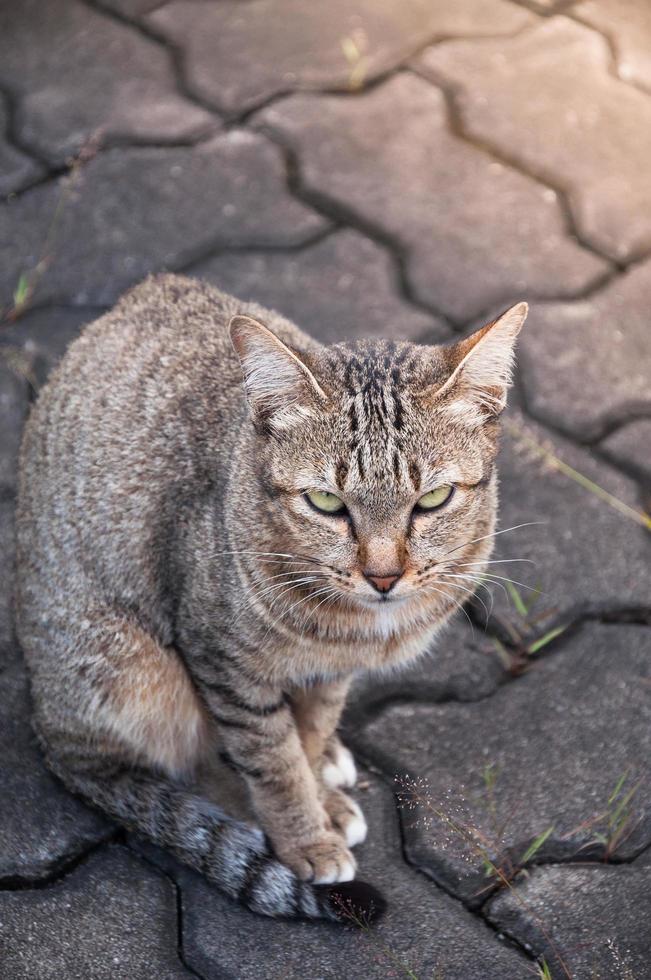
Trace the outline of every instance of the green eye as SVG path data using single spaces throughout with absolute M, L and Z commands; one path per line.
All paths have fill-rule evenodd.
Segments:
M 342 500 L 334 494 L 326 491 L 312 491 L 305 494 L 309 502 L 319 511 L 329 514 L 335 514 L 344 512 L 346 508 Z
M 453 485 L 443 485 L 423 495 L 417 502 L 417 507 L 422 510 L 433 510 L 439 508 L 450 499 L 454 489 Z

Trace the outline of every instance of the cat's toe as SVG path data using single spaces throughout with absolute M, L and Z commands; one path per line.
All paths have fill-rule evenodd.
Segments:
M 367 824 L 362 811 L 358 804 L 347 795 L 340 790 L 336 789 L 329 792 L 324 802 L 325 808 L 334 829 L 342 835 L 348 847 L 353 847 L 363 842 L 367 834 Z
M 343 787 L 352 788 L 357 780 L 357 773 L 355 763 L 351 752 L 338 741 L 332 748 L 332 753 L 325 763 L 322 770 L 322 780 L 326 787 L 331 788 Z
M 355 859 L 340 835 L 334 832 L 327 832 L 311 843 L 294 848 L 277 849 L 278 856 L 303 880 L 308 880 L 316 884 L 330 884 L 354 880 L 356 869 Z M 310 868 L 310 875 L 305 874 L 306 863 Z

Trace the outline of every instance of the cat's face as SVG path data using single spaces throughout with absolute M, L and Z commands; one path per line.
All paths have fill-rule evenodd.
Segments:
M 447 610 L 467 598 L 490 550 L 496 510 L 495 461 L 498 413 L 503 407 L 512 358 L 513 342 L 527 312 L 523 303 L 483 330 L 453 347 L 425 347 L 381 341 L 331 347 L 304 354 L 292 353 L 262 326 L 247 318 L 235 317 L 232 329 L 234 342 L 242 360 L 254 422 L 262 433 L 259 467 L 269 503 L 279 561 L 274 571 L 301 590 L 320 595 L 324 607 L 342 602 L 352 609 L 396 610 L 418 607 Z

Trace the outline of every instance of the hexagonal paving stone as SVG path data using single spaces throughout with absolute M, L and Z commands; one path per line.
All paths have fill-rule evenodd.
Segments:
M 565 18 L 553 18 L 513 38 L 480 43 L 454 42 L 429 49 L 420 60 L 420 69 L 434 80 L 452 83 L 465 131 L 567 192 L 577 225 L 585 239 L 612 257 L 622 260 L 651 247 L 651 184 L 647 178 L 647 161 L 651 152 L 651 102 L 646 95 L 613 77 L 609 69 L 611 57 L 606 41 L 598 33 Z
M 46 768 L 29 723 L 31 710 L 24 664 L 20 660 L 7 667 L 0 675 L 0 783 L 3 788 L 3 803 L 0 819 L 0 879 L 17 879 L 27 881 L 45 878 L 92 846 L 106 839 L 112 832 L 111 825 L 102 817 L 71 796 Z
M 61 183 L 49 183 L 22 195 L 5 205 L 0 217 L 0 266 L 3 270 L 0 298 L 9 304 L 13 287 L 22 272 L 33 269 L 39 262 L 57 203 L 64 196 L 51 250 L 52 261 L 36 287 L 35 302 L 53 298 L 81 304 L 106 304 L 114 301 L 123 290 L 152 271 L 186 264 L 212 247 L 242 245 L 296 244 L 328 226 L 326 221 L 291 197 L 286 189 L 284 165 L 279 150 L 258 134 L 233 131 L 191 148 L 110 150 L 97 156 L 80 172 L 71 194 Z
M 42 173 L 42 168 L 36 161 L 26 155 L 10 143 L 6 137 L 8 122 L 7 112 L 0 94 L 0 199 L 19 190 L 31 181 L 39 177 Z
M 519 343 L 519 364 L 523 373 L 528 405 L 534 415 L 573 435 L 591 439 L 601 435 L 609 417 L 639 411 L 644 404 L 651 409 L 651 331 L 648 311 L 651 307 L 651 260 L 614 279 L 608 286 L 582 301 L 559 304 L 534 304 Z
M 648 973 L 651 909 L 649 898 L 651 887 L 651 868 L 634 866 L 600 867 L 552 867 L 537 868 L 528 879 L 519 884 L 515 893 L 505 892 L 489 903 L 486 915 L 499 929 L 525 943 L 544 956 L 555 977 L 566 977 L 558 956 L 573 976 L 600 980 L 644 978 Z
M 13 599 L 14 565 L 15 559 L 15 534 L 14 519 L 15 503 L 13 495 L 4 491 L 0 491 L 0 650 L 0 673 L 6 664 L 12 662 L 18 658 L 18 652 L 14 632 Z
M 651 59 L 648 54 L 651 49 L 651 8 L 645 0 L 587 0 L 578 4 L 572 12 L 573 16 L 598 30 L 612 40 L 616 54 L 617 72 L 622 79 L 635 82 L 651 88 Z
M 367 841 L 357 849 L 360 868 L 359 877 L 378 886 L 390 903 L 384 919 L 367 933 L 356 927 L 314 922 L 289 922 L 258 917 L 225 898 L 202 878 L 181 866 L 161 852 L 145 845 L 143 851 L 172 873 L 181 888 L 183 909 L 183 945 L 185 961 L 207 980 L 220 980 L 225 976 L 245 980 L 257 980 L 262 976 L 271 980 L 341 980 L 344 976 L 376 980 L 407 975 L 421 978 L 440 977 L 472 980 L 527 980 L 529 964 L 519 952 L 495 937 L 482 923 L 402 861 L 400 834 L 392 793 L 377 777 L 362 773 L 368 788 L 356 794 L 370 824 Z
M 648 534 L 630 513 L 616 510 L 617 502 L 641 515 L 637 484 L 592 455 L 513 412 L 506 417 L 503 447 L 498 464 L 500 491 L 499 534 L 495 539 L 494 560 L 526 559 L 534 564 L 512 563 L 488 566 L 491 573 L 510 577 L 525 587 L 516 586 L 521 600 L 531 608 L 523 618 L 504 590 L 505 582 L 491 586 L 494 602 L 490 623 L 495 627 L 501 622 L 524 636 L 540 633 L 552 623 L 566 624 L 581 614 L 644 609 L 651 617 L 651 546 Z M 614 507 L 585 481 L 591 481 L 615 499 Z M 571 476 L 558 467 L 570 466 Z
M 0 13 L 0 81 L 19 98 L 18 128 L 21 138 L 57 164 L 78 151 L 95 134 L 108 141 L 115 138 L 157 142 L 194 139 L 220 125 L 215 117 L 177 93 L 170 56 L 156 43 L 75 0 L 50 0 L 44 5 L 35 0 L 23 0 L 18 4 L 4 4 Z
M 644 480 L 651 481 L 651 418 L 643 418 L 624 425 L 608 436 L 599 445 L 599 449 L 617 465 L 623 466 Z
M 651 631 L 642 626 L 605 626 L 592 623 L 567 640 L 561 650 L 537 663 L 522 678 L 502 686 L 494 695 L 475 704 L 428 704 L 391 706 L 362 730 L 355 743 L 390 775 L 407 772 L 426 783 L 418 785 L 415 808 L 402 810 L 409 857 L 446 887 L 472 905 L 486 898 L 498 880 L 485 871 L 486 858 L 509 874 L 509 861 L 520 863 L 534 839 L 553 828 L 536 854 L 538 859 L 556 860 L 601 855 L 609 849 L 619 858 L 629 856 L 651 841 L 651 804 L 644 778 L 651 744 Z M 621 811 L 619 832 L 608 828 L 608 819 L 629 790 L 638 789 Z M 607 802 L 622 779 L 615 801 Z M 608 848 L 601 842 L 600 833 L 609 838 Z
M 349 696 L 344 721 L 346 728 L 353 730 L 358 725 L 361 711 L 367 714 L 377 711 L 378 707 L 391 701 L 405 700 L 439 702 L 451 700 L 474 701 L 489 696 L 509 677 L 498 658 L 491 640 L 480 627 L 473 627 L 461 614 L 445 627 L 435 640 L 429 653 L 414 664 L 385 675 L 362 675 L 355 683 Z
M 105 311 L 100 307 L 55 307 L 30 308 L 14 322 L 3 326 L 0 332 L 0 359 L 5 347 L 21 350 L 31 362 L 32 370 L 30 380 L 37 386 L 42 385 L 50 372 L 62 357 L 69 344 L 78 336 L 83 326 L 99 317 Z
M 184 980 L 192 975 L 180 962 L 177 951 L 176 895 L 173 883 L 120 846 L 111 846 L 95 855 L 69 875 L 45 888 L 30 891 L 0 892 L 0 943 L 2 947 L 3 975 L 12 980 L 127 980 Z
M 2 421 L 0 427 L 0 492 L 14 491 L 16 483 L 17 461 L 22 429 L 29 407 L 29 388 L 27 380 L 11 367 L 11 361 L 7 359 L 14 351 L 0 348 L 0 417 Z
M 450 132 L 443 94 L 426 81 L 405 73 L 358 97 L 293 96 L 266 109 L 255 119 L 297 150 L 302 180 L 309 190 L 334 201 L 337 208 L 381 229 L 407 251 L 407 273 L 418 296 L 450 317 L 465 320 L 496 304 L 514 297 L 571 294 L 601 276 L 607 266 L 567 237 L 562 216 L 553 192 L 498 162 Z
M 326 6 L 294 0 L 252 0 L 244 5 L 238 0 L 224 0 L 216 5 L 197 0 L 176 0 L 155 11 L 146 21 L 181 48 L 185 56 L 185 73 L 188 84 L 200 97 L 231 113 L 248 109 L 278 93 L 299 89 L 330 88 L 353 89 L 391 68 L 437 37 L 491 35 L 515 31 L 533 19 L 528 13 L 501 0 L 494 0 L 489 6 L 480 0 L 458 0 L 453 4 L 438 0 L 331 0 Z
M 396 271 L 387 252 L 355 231 L 345 230 L 328 236 L 322 241 L 297 251 L 225 252 L 192 267 L 189 272 L 244 300 L 254 300 L 279 311 L 325 343 L 366 337 L 415 338 L 426 333 L 441 340 L 449 338 L 450 332 L 442 320 L 434 318 L 412 306 L 400 296 Z

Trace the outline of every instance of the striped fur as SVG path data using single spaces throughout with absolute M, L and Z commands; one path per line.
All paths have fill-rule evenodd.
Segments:
M 280 316 L 178 276 L 152 278 L 126 295 L 114 310 L 83 331 L 41 394 L 26 428 L 21 455 L 18 526 L 17 626 L 31 674 L 36 724 L 49 764 L 71 789 L 171 851 L 255 911 L 269 915 L 336 918 L 347 901 L 369 915 L 383 906 L 377 892 L 357 881 L 351 847 L 365 837 L 364 816 L 346 792 L 356 778 L 352 758 L 338 741 L 336 729 L 352 676 L 360 670 L 387 670 L 421 655 L 458 605 L 465 589 L 446 586 L 439 577 L 444 566 L 451 574 L 488 558 L 496 508 L 497 414 L 504 404 L 514 340 L 526 310 L 519 306 L 472 337 L 446 348 L 377 341 L 322 347 Z M 203 763 L 219 756 L 241 777 L 260 826 L 238 822 L 190 787 Z M 414 507 L 420 495 L 441 484 L 455 484 L 454 497 L 435 517 Z M 305 497 L 313 489 L 327 490 L 346 501 L 345 516 L 325 517 Z M 400 575 L 390 597 L 376 593 L 371 577 Z

